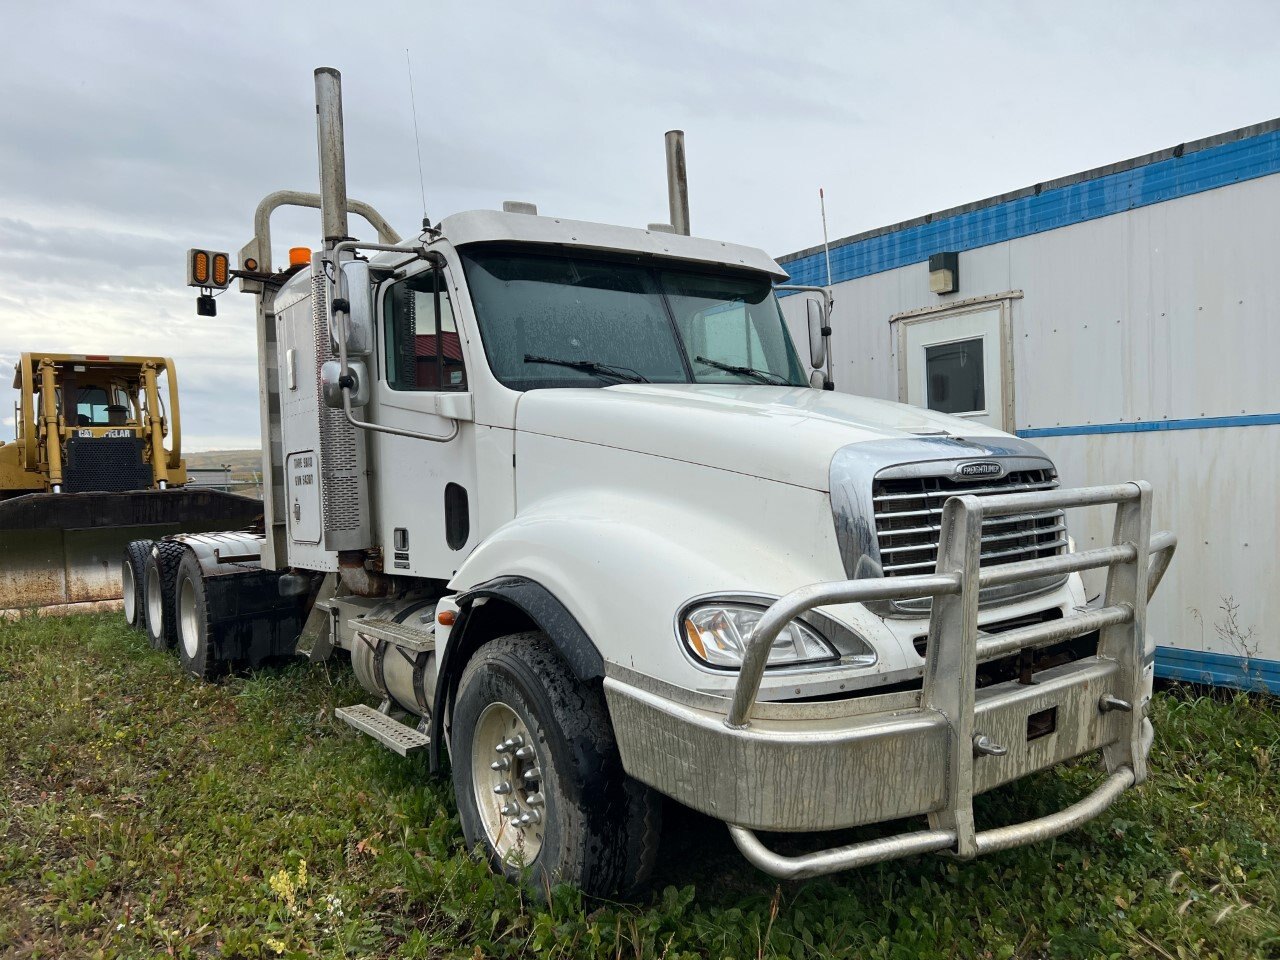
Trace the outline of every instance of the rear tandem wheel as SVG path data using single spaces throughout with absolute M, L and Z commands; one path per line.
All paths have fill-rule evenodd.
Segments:
M 135 630 L 146 631 L 145 597 L 144 593 L 146 560 L 155 542 L 146 538 L 129 542 L 124 550 L 121 562 L 121 573 L 123 606 L 126 622 Z
M 205 680 L 215 679 L 228 671 L 230 664 L 220 656 L 220 652 L 212 641 L 207 598 L 201 565 L 193 553 L 188 550 L 177 567 L 174 602 L 178 657 L 184 669 L 193 677 Z
M 155 543 L 145 561 L 143 589 L 146 629 L 152 647 L 157 650 L 172 649 L 177 638 L 174 595 L 179 562 L 188 550 L 181 542 L 162 540 Z

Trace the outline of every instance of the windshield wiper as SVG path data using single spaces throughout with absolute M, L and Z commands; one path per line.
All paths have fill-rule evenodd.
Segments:
M 724 363 L 701 356 L 696 356 L 695 361 L 724 371 L 752 377 L 759 382 L 775 385 L 792 385 L 789 380 L 773 372 L 749 367 Z
M 620 381 L 633 383 L 650 382 L 648 378 L 630 368 L 612 365 L 584 359 L 577 360 L 526 354 L 523 362 L 530 363 L 542 363 L 563 366 L 602 376 L 613 377 Z

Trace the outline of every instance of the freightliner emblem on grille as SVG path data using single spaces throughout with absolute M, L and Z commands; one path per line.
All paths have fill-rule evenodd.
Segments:
M 997 478 L 1003 476 L 1005 472 L 1004 467 L 1000 462 L 992 460 L 964 462 L 956 466 L 954 473 L 956 478 L 961 480 Z

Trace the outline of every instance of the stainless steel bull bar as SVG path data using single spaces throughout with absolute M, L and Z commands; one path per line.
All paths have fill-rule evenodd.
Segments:
M 943 508 L 937 566 L 932 575 L 822 583 L 802 587 L 777 600 L 759 620 L 749 643 L 725 723 L 731 729 L 748 729 L 771 646 L 782 629 L 802 612 L 828 604 L 932 598 L 920 709 L 942 717 L 948 729 L 946 805 L 928 816 L 929 829 L 796 856 L 782 856 L 766 848 L 750 829 L 730 823 L 732 840 L 752 863 L 775 876 L 795 878 L 818 875 L 921 852 L 946 851 L 962 859 L 1055 836 L 1100 814 L 1127 788 L 1146 779 L 1143 696 L 1146 604 L 1167 568 L 1177 543 L 1173 533 L 1150 534 L 1151 492 L 1146 481 L 1119 485 L 986 496 L 963 495 L 948 499 Z M 976 663 L 1099 630 L 1098 657 L 1116 663 L 1115 691 L 1100 698 L 1098 710 L 1127 712 L 1122 734 L 1101 749 L 1109 775 L 1102 785 L 1076 804 L 1039 819 L 980 832 L 973 826 L 974 755 L 1003 750 L 974 728 Z M 980 568 L 981 527 L 984 517 L 1114 504 L 1116 512 L 1111 546 L 990 567 Z M 977 626 L 979 591 L 984 587 L 1103 567 L 1108 571 L 1103 604 L 1067 617 L 992 636 L 984 635 Z

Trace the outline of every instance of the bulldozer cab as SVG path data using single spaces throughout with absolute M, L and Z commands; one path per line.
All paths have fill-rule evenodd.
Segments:
M 27 353 L 16 364 L 13 385 L 19 395 L 15 416 L 16 448 L 7 452 L 10 470 L 0 472 L 5 493 L 43 492 L 131 491 L 182 485 L 187 479 L 180 449 L 176 376 L 172 361 L 166 358 Z

